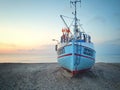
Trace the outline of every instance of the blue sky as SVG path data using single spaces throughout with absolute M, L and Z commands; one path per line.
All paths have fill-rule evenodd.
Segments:
M 14 50 L 21 51 L 31 50 L 40 52 L 41 50 L 48 51 L 52 52 L 54 54 L 55 52 L 51 50 L 55 48 L 52 48 L 55 43 L 56 42 L 52 42 L 53 37 L 54 38 L 59 39 L 60 35 L 62 34 L 61 31 L 62 27 L 64 27 L 64 25 L 62 21 L 59 16 L 60 14 L 72 17 L 71 11 L 72 13 L 73 9 L 74 8 L 70 8 L 69 0 L 0 0 L 0 49 L 4 51 L 4 49 Z M 97 53 L 105 52 L 108 53 L 110 52 L 115 53 L 120 53 L 120 35 L 120 0 L 82 0 L 81 7 L 78 4 L 78 15 L 77 15 L 86 32 L 90 34 L 97 50 Z M 99 49 L 102 48 L 102 50 Z M 106 49 L 106 51 L 103 50 Z M 109 49 L 112 48 L 111 50 Z

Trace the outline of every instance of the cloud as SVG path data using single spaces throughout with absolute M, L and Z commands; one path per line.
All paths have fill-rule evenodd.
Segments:
M 120 33 L 120 27 L 115 30 L 118 30 Z
M 52 45 L 44 45 L 40 46 L 27 49 L 18 49 L 17 48 L 16 53 L 29 54 L 37 54 L 42 55 L 51 56 L 52 54 L 52 56 L 56 55 L 55 48 L 54 50 L 54 45 L 50 44 Z
M 17 46 L 14 44 L 12 44 L 0 42 L 0 47 L 4 46 L 5 47 L 9 47 L 13 48 Z
M 11 53 L 26 54 L 36 54 L 43 55 L 52 56 L 50 55 L 55 56 L 56 55 L 55 48 L 53 44 L 48 44 L 35 46 L 31 47 L 32 46 L 28 47 L 30 46 L 26 47 L 28 46 L 23 46 L 23 47 L 18 45 L 6 43 L 0 42 L 0 54 L 5 53 Z
M 106 41 L 102 44 L 109 45 L 116 45 L 120 46 L 120 38 L 116 38 L 118 39 L 108 40 L 110 41 Z
M 6 43 L 0 42 L 0 53 L 12 53 L 15 49 L 16 51 L 17 46 L 18 45 Z
M 103 54 L 112 55 L 120 55 L 120 38 L 115 39 L 111 40 L 101 43 L 102 44 L 97 44 L 96 46 L 96 50 L 99 56 L 100 55 L 105 55 Z
M 97 23 L 95 22 L 100 23 L 106 23 L 106 19 L 102 16 L 96 16 L 92 18 L 89 22 L 90 23 Z
M 120 12 L 117 12 L 113 14 L 113 17 L 118 21 L 120 21 Z

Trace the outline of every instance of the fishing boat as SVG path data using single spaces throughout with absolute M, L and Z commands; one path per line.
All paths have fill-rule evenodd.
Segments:
M 75 16 L 74 17 L 69 19 L 73 19 L 72 23 L 69 27 L 68 25 L 64 19 L 67 16 L 60 15 L 60 16 L 63 21 L 65 25 L 65 28 L 62 28 L 62 36 L 60 37 L 60 41 L 53 39 L 53 41 L 57 41 L 57 44 L 55 45 L 55 49 L 57 53 L 58 56 L 57 57 L 58 62 L 61 67 L 68 71 L 72 73 L 72 75 L 76 75 L 77 73 L 91 69 L 92 65 L 93 66 L 95 62 L 95 55 L 96 51 L 95 51 L 93 42 L 91 40 L 91 36 L 86 33 L 85 32 L 80 23 L 80 19 L 77 18 L 77 3 L 80 3 L 81 5 L 81 0 L 74 0 L 70 1 L 70 3 L 75 10 L 71 13 Z M 73 31 L 71 31 L 71 27 L 73 27 Z M 68 16 L 67 18 L 69 18 Z

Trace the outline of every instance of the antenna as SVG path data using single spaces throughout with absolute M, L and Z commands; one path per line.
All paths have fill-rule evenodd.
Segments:
M 74 12 L 71 13 L 74 15 L 75 24 L 74 22 L 74 33 L 76 39 L 76 33 L 78 32 L 78 28 L 77 21 L 78 20 L 77 17 L 77 3 L 80 3 L 81 5 L 81 0 L 70 0 L 70 3 L 74 8 L 75 9 Z
M 70 0 L 70 6 L 73 5 L 74 7 L 76 3 L 79 2 L 81 7 L 81 0 Z
M 74 15 L 77 13 L 76 10 L 77 7 L 76 6 L 77 3 L 80 3 L 80 8 L 81 6 L 81 0 L 70 0 L 70 7 L 72 7 L 72 4 L 75 8 L 75 12 L 72 12 L 73 16 Z

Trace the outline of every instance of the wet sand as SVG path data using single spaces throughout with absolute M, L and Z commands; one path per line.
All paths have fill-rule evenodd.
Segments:
M 64 76 L 61 71 L 62 70 L 58 64 L 56 63 L 35 64 L 20 64 L 15 63 L 17 64 L 0 64 L 0 90 L 120 90 L 120 63 L 96 63 L 93 68 L 89 71 L 88 72 L 79 74 L 77 77 L 72 77 L 72 78 Z

